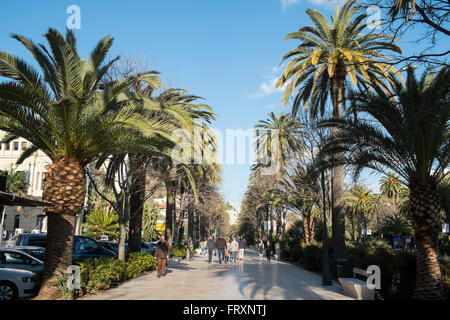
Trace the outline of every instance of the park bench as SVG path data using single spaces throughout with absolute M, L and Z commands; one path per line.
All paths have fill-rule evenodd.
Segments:
M 367 278 L 371 275 L 365 270 L 357 268 L 353 268 L 353 278 L 338 278 L 339 283 L 341 284 L 346 294 L 353 297 L 358 300 L 375 300 L 375 289 L 369 289 L 367 286 L 367 282 L 356 278 L 357 274 Z

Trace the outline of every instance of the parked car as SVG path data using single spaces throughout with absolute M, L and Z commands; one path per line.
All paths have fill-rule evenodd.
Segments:
M 36 273 L 38 275 L 42 274 L 44 267 L 44 263 L 40 260 L 22 251 L 8 248 L 0 249 L 0 269 L 8 268 L 9 269 L 16 269 L 25 270 Z
M 13 300 L 19 298 L 24 298 L 34 296 L 37 292 L 39 285 L 36 276 L 33 272 L 22 270 L 5 268 L 0 270 L 0 300 Z
M 9 249 L 19 250 L 24 252 L 42 261 L 44 261 L 45 257 L 45 248 L 34 246 L 20 246 L 16 247 L 9 247 Z
M 107 249 L 113 251 L 117 254 L 118 252 L 118 242 L 101 240 L 97 242 L 99 243 Z M 156 246 L 149 242 L 146 242 L 142 241 L 141 244 L 141 252 L 148 252 L 152 254 L 154 254 L 155 250 L 156 250 Z M 128 252 L 128 242 L 126 242 L 125 245 L 125 251 Z
M 93 239 L 87 236 L 75 235 L 73 245 L 73 260 L 75 261 L 87 258 L 110 257 L 115 257 L 117 256 L 115 252 L 107 249 L 101 245 Z M 20 234 L 17 238 L 14 243 L 14 247 L 22 246 L 36 246 L 40 247 L 45 248 L 46 244 L 47 234 L 35 234 L 28 233 L 24 234 Z

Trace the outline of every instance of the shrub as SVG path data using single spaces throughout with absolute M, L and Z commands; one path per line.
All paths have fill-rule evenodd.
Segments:
M 323 267 L 323 252 L 322 248 L 319 247 L 315 245 L 308 245 L 303 248 L 302 253 L 302 259 L 299 261 L 309 270 L 318 271 L 322 271 Z
M 157 260 L 150 253 L 144 252 L 134 252 L 136 253 L 131 253 L 128 257 L 126 265 L 126 274 L 128 279 L 131 278 L 137 277 L 148 271 L 155 270 L 157 266 Z
M 175 257 L 180 257 L 184 259 L 186 256 L 186 251 L 187 251 L 186 247 L 185 247 L 181 245 L 176 245 L 178 246 L 174 246 L 172 249 L 173 252 Z
M 128 256 L 126 262 L 112 257 L 103 257 L 92 259 L 87 259 L 77 262 L 80 268 L 81 284 L 83 294 L 92 293 L 96 291 L 109 289 L 114 284 L 122 282 L 132 278 L 137 277 L 148 271 L 155 270 L 157 266 L 157 261 L 149 252 L 138 252 L 136 253 L 132 253 Z

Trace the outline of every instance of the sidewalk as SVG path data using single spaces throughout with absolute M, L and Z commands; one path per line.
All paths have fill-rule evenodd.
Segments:
M 247 250 L 245 254 L 244 262 L 239 261 L 235 264 L 218 264 L 216 256 L 210 265 L 205 256 L 195 256 L 192 261 L 169 265 L 167 271 L 167 277 L 156 278 L 156 272 L 131 280 L 115 288 L 101 293 L 80 298 L 84 300 L 108 300 L 112 299 L 153 300 L 249 300 L 354 300 L 344 294 L 341 286 L 335 282 L 329 288 L 321 285 L 321 276 L 303 269 L 295 265 L 278 261 L 259 263 L 255 252 Z

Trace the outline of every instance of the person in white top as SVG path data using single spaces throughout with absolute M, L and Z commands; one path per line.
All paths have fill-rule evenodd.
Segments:
M 233 238 L 233 240 L 230 245 L 231 256 L 231 260 L 234 262 L 236 262 L 236 259 L 237 253 L 239 249 L 239 245 L 235 238 Z

